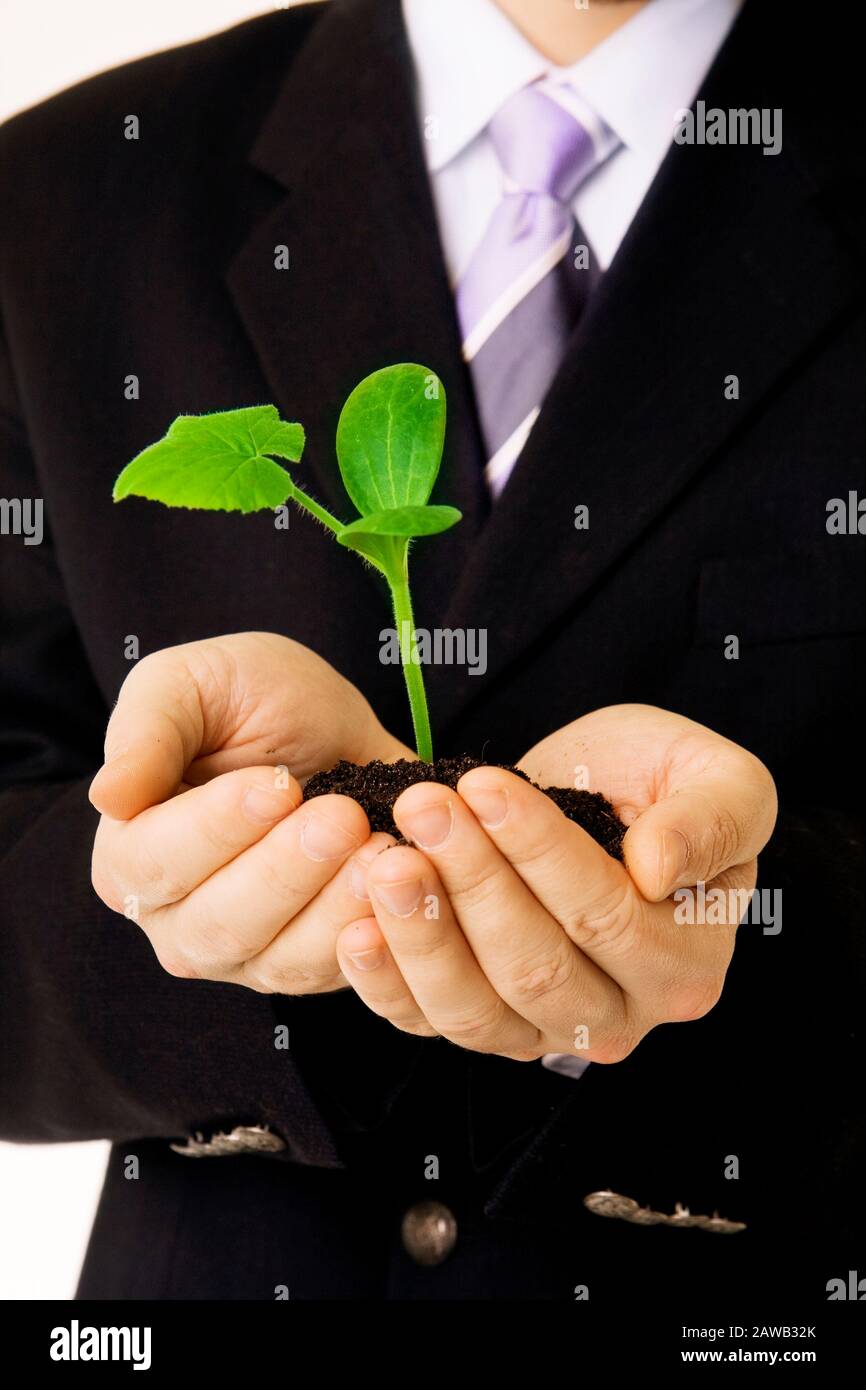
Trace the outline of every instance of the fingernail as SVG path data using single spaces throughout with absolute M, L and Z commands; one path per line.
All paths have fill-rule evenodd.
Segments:
M 685 836 L 678 830 L 669 830 L 664 833 L 661 850 L 659 882 L 662 892 L 666 887 L 672 890 L 687 867 L 690 855 L 689 845 Z
M 273 822 L 290 809 L 290 804 L 284 796 L 270 789 L 254 785 L 247 789 L 243 798 L 242 805 L 244 813 L 249 820 L 259 823 Z
M 509 805 L 507 792 L 501 789 L 480 787 L 471 787 L 461 794 L 484 827 L 492 829 L 499 828 L 504 822 L 508 813 Z
M 403 918 L 411 916 L 418 906 L 421 898 L 422 884 L 418 878 L 404 881 L 376 884 L 375 893 L 377 898 L 390 914 Z
M 380 948 L 374 948 L 367 951 L 356 953 L 347 953 L 348 959 L 352 961 L 356 968 L 362 971 L 371 971 L 380 967 L 385 959 L 384 951 Z
M 350 885 L 352 893 L 356 898 L 362 901 L 369 901 L 369 895 L 366 886 L 367 865 L 357 858 L 351 861 L 350 876 Z
M 424 850 L 435 850 L 441 848 L 449 838 L 453 827 L 453 811 L 450 802 L 440 802 L 426 807 L 402 818 L 403 828 L 408 831 L 414 843 Z
M 357 838 L 337 823 L 330 820 L 317 811 L 309 815 L 302 828 L 300 836 L 301 848 L 308 858 L 320 862 L 341 858 L 360 842 Z

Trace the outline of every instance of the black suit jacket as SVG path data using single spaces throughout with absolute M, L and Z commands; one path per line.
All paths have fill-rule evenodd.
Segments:
M 862 1158 L 864 537 L 827 534 L 826 501 L 864 483 L 863 157 L 855 101 L 857 78 L 844 41 L 816 32 L 806 9 L 747 4 L 700 94 L 711 106 L 783 108 L 784 148 L 673 146 L 578 331 L 519 464 L 491 514 L 484 500 L 478 432 L 432 210 L 398 0 L 336 0 L 273 15 L 97 77 L 11 120 L 0 132 L 2 495 L 44 498 L 50 533 L 40 547 L 2 536 L 2 1135 L 25 1142 L 110 1137 L 116 1144 L 82 1286 L 85 1295 L 272 1298 L 278 1284 L 300 1297 L 570 1297 L 583 1284 L 596 1303 L 751 1289 L 824 1301 L 827 1281 L 866 1259 L 855 1176 Z M 139 930 L 102 908 L 88 883 L 94 816 L 85 798 L 109 708 L 128 670 L 124 639 L 137 634 L 142 652 L 226 631 L 270 628 L 309 644 L 361 687 L 388 727 L 409 738 L 401 681 L 377 656 L 387 611 L 375 578 L 299 514 L 284 533 L 265 515 L 242 518 L 111 503 L 114 475 L 176 416 L 271 400 L 309 431 L 303 476 L 326 504 L 343 507 L 332 442 L 340 404 L 365 373 L 400 359 L 428 363 L 446 382 L 450 424 L 438 498 L 461 506 L 464 523 L 414 556 L 416 610 L 422 626 L 488 628 L 490 665 L 484 679 L 447 666 L 429 671 L 438 749 L 508 760 L 582 711 L 624 700 L 677 709 L 744 744 L 770 765 L 784 806 L 760 882 L 784 893 L 781 933 L 744 926 L 721 1004 L 701 1022 L 657 1028 L 624 1063 L 591 1067 L 580 1081 L 402 1035 L 370 1016 L 351 994 L 294 1001 L 164 975 Z M 398 1225 L 407 1205 L 433 1196 L 452 1206 L 461 1230 L 456 1252 L 438 1270 L 418 1269 L 401 1250 Z M 606 1187 L 667 1213 L 677 1204 L 747 1223 L 737 1236 L 636 1225 L 590 1214 L 581 1198 Z M 278 1158 L 180 1159 L 167 1141 L 240 1123 L 269 1124 L 288 1144 Z M 290 1050 L 273 1047 L 278 1022 L 290 1023 Z M 590 529 L 574 530 L 576 505 L 589 506 Z M 139 1181 L 122 1176 L 128 1154 L 140 1157 Z M 289 246 L 290 270 L 275 269 L 275 246 Z M 742 642 L 738 661 L 723 657 L 729 633 Z M 427 1156 L 440 1157 L 440 1179 L 424 1179 Z M 123 138 L 126 116 L 139 117 L 139 139 Z

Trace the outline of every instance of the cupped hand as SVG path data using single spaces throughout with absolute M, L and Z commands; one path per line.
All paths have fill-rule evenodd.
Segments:
M 345 987 L 334 945 L 343 926 L 359 914 L 366 864 L 393 840 L 370 832 L 364 811 L 350 798 L 328 795 L 302 805 L 300 779 L 343 758 L 361 762 L 412 755 L 383 729 L 359 691 L 306 647 L 270 633 L 244 633 L 162 650 L 140 661 L 125 682 L 106 732 L 105 764 L 92 783 L 91 800 L 102 814 L 95 840 L 92 869 L 94 888 L 106 904 L 144 929 L 163 967 L 175 976 L 236 982 L 264 992 L 309 993 Z
M 772 831 L 776 813 L 775 787 L 765 767 L 746 751 L 695 722 L 646 706 L 617 706 L 596 712 L 561 729 L 531 750 L 520 764 L 533 779 L 547 785 L 585 784 L 606 794 L 629 826 L 624 843 L 625 864 L 613 860 L 543 794 L 500 768 L 479 768 L 462 777 L 456 792 L 429 782 L 410 787 L 395 804 L 395 822 L 415 847 L 397 846 L 372 861 L 366 877 L 373 911 L 343 929 L 336 947 L 344 975 L 370 1007 L 406 1032 L 443 1035 L 464 1047 L 528 1061 L 550 1052 L 575 1052 L 587 1061 L 614 1062 L 626 1057 L 654 1025 L 702 1017 L 718 999 L 732 954 L 737 922 L 756 880 L 756 858 Z M 733 910 L 724 922 L 688 924 L 679 920 L 673 890 L 702 881 L 725 892 Z

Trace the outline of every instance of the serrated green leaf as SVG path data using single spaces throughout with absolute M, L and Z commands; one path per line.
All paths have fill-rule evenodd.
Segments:
M 398 364 L 373 373 L 362 381 L 348 397 L 338 423 L 336 445 L 339 465 L 346 490 L 361 516 L 407 506 L 423 506 L 431 494 L 440 465 L 445 433 L 446 402 L 444 388 L 437 375 L 419 364 Z
M 336 537 L 340 543 L 346 544 L 346 537 L 353 537 L 360 534 L 413 538 L 438 534 L 450 528 L 462 519 L 462 512 L 451 506 L 428 506 L 408 506 L 389 509 L 364 516 L 342 528 Z
M 178 416 L 164 437 L 140 453 L 122 471 L 115 484 L 113 495 L 116 502 L 132 494 L 172 506 L 195 509 L 249 512 L 275 508 L 286 501 L 293 487 L 289 473 L 269 456 L 273 454 L 292 461 L 300 460 L 304 445 L 304 431 L 300 425 L 282 421 L 275 406 L 265 405 L 199 416 Z

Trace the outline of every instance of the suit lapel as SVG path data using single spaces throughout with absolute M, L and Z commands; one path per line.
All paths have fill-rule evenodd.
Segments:
M 815 116 L 808 89 L 780 64 L 775 18 L 750 0 L 704 85 L 708 107 L 784 107 L 784 146 L 777 156 L 765 156 L 759 147 L 673 146 L 577 332 L 522 457 L 480 537 L 447 613 L 447 626 L 488 628 L 488 680 L 498 676 L 580 602 L 711 460 L 722 444 L 747 421 L 762 399 L 862 290 L 862 275 L 820 206 L 797 144 L 801 123 L 813 140 Z M 452 668 L 430 673 L 436 709 L 453 717 L 487 686 Z M 589 530 L 575 530 L 574 508 L 589 507 Z M 739 378 L 739 400 L 725 398 L 725 380 L 733 373 Z
M 304 422 L 309 440 L 298 475 L 343 517 L 354 514 L 340 482 L 334 450 L 337 417 L 347 394 L 366 373 L 398 361 L 419 361 L 437 372 L 446 386 L 449 420 L 445 459 L 434 499 L 460 506 L 465 521 L 434 543 L 421 542 L 413 553 L 413 579 L 419 623 L 435 624 L 463 566 L 485 507 L 474 408 L 462 360 L 455 314 L 440 246 L 414 103 L 412 62 L 397 0 L 331 0 L 298 54 L 250 155 L 253 165 L 285 190 L 236 255 L 228 274 L 229 289 L 258 355 L 273 396 L 286 417 Z M 274 269 L 275 246 L 288 246 L 290 269 Z

